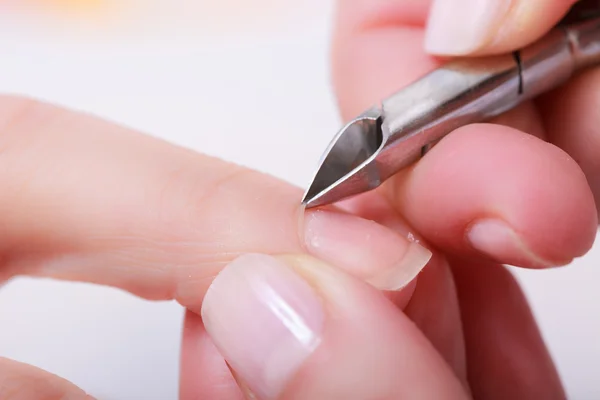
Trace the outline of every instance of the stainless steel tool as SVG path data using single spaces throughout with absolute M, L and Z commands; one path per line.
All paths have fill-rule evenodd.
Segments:
M 334 138 L 322 158 L 317 172 L 303 199 L 307 208 L 325 205 L 375 189 L 391 176 L 420 159 L 431 146 L 458 127 L 487 120 L 504 112 L 525 101 L 557 87 L 565 82 L 577 71 L 600 63 L 600 7 L 580 7 L 570 14 L 554 30 L 537 42 L 513 54 L 475 59 L 458 59 L 426 75 L 411 85 L 382 101 L 381 106 L 369 109 L 348 123 Z

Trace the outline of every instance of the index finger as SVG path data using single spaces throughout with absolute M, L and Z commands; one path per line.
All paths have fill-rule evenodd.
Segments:
M 224 265 L 239 253 L 257 251 L 272 254 L 294 251 L 310 253 L 378 286 L 394 291 L 409 283 L 426 263 L 431 253 L 404 237 L 376 223 L 331 210 L 302 213 L 299 190 L 272 177 L 187 150 L 92 117 L 29 100 L 0 96 L 0 219 L 2 227 L 0 234 L 0 280 L 16 275 L 27 274 L 115 286 L 147 299 L 160 300 L 175 299 L 192 311 L 198 311 L 206 288 Z

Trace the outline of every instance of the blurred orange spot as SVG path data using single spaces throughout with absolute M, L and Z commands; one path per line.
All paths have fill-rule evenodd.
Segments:
M 106 2 L 103 0 L 37 0 L 51 5 L 52 4 L 63 7 L 67 8 L 76 9 L 96 8 L 103 5 Z
M 42 8 L 60 12 L 93 12 L 105 9 L 114 1 L 111 0 L 26 0 L 23 2 L 32 5 L 36 4 Z

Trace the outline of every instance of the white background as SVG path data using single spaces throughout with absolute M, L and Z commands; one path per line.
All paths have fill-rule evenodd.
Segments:
M 109 18 L 23 13 L 0 10 L 0 91 L 30 95 L 96 114 L 189 147 L 277 175 L 301 187 L 307 183 L 319 157 L 339 124 L 329 79 L 328 52 L 331 9 L 327 0 L 288 1 L 260 0 L 249 2 L 235 0 L 194 2 L 146 0 L 120 12 L 108 11 Z M 177 398 L 178 364 L 182 309 L 174 303 L 148 303 L 118 291 L 94 286 L 18 278 L 0 290 L 0 355 L 37 365 L 71 380 L 92 394 L 101 399 L 169 400 Z M 596 267 L 600 258 L 598 245 L 592 253 L 567 269 L 544 272 L 518 271 L 571 397 L 584 400 L 600 398 L 600 384 L 596 383 L 600 369 L 600 272 Z M 223 11 L 227 6 L 240 11 L 235 15 Z

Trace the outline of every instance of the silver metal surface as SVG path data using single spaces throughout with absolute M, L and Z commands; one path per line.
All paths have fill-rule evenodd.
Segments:
M 568 29 L 567 34 L 572 47 L 573 55 L 577 69 L 586 68 L 594 65 L 600 63 L 600 24 L 596 19 L 588 22 L 580 24 L 576 29 Z
M 302 202 L 309 208 L 329 204 L 374 189 L 391 176 L 415 162 L 432 146 L 455 129 L 468 124 L 485 121 L 506 111 L 525 101 L 561 85 L 578 70 L 600 63 L 600 18 L 558 27 L 536 43 L 511 55 L 472 59 L 455 60 L 429 73 L 411 85 L 382 101 L 381 106 L 370 109 L 345 126 L 335 137 L 322 158 L 317 172 Z

